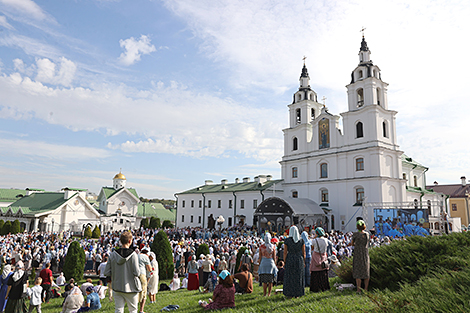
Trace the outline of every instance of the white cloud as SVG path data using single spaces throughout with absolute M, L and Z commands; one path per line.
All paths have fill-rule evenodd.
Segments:
M 0 137 L 0 151 L 9 155 L 22 155 L 40 157 L 57 160 L 77 160 L 102 159 L 110 156 L 109 150 L 86 147 L 54 144 L 44 142 L 24 140 L 19 140 L 1 139 Z
M 27 54 L 33 56 L 45 57 L 53 59 L 58 59 L 61 54 L 58 49 L 54 46 L 45 43 L 34 38 L 21 35 L 12 35 L 4 37 L 0 37 L 0 46 L 19 48 L 23 50 Z
M 140 39 L 137 40 L 133 37 L 123 40 L 122 38 L 120 41 L 120 45 L 125 51 L 120 55 L 119 60 L 124 65 L 128 66 L 133 64 L 141 59 L 141 55 L 145 54 L 149 54 L 152 52 L 156 51 L 155 46 L 151 44 L 150 40 L 151 39 L 144 35 L 141 35 Z
M 7 21 L 5 16 L 0 16 L 0 26 L 13 31 L 14 27 L 10 25 Z
M 28 0 L 0 0 L 0 3 L 2 3 L 25 15 L 27 15 L 33 18 L 38 20 L 42 20 L 46 19 L 47 15 L 46 14 L 34 1 Z
M 36 81 L 46 83 L 58 85 L 59 84 L 65 86 L 70 86 L 75 74 L 77 66 L 71 61 L 61 56 L 60 61 L 60 65 L 58 70 L 56 70 L 56 64 L 48 59 L 37 59 L 36 62 L 37 68 L 37 72 Z

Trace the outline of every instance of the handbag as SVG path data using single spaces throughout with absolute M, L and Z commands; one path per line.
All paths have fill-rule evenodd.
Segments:
M 327 261 L 321 261 L 321 264 L 320 265 L 322 269 L 324 269 L 328 268 L 328 264 Z M 320 254 L 320 250 L 319 245 L 317 239 L 315 241 L 317 244 L 317 246 Z

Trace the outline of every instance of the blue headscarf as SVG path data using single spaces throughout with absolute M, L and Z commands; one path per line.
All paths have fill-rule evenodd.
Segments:
M 217 273 L 214 271 L 211 272 L 211 275 L 212 285 L 214 289 L 217 283 Z
M 310 258 L 311 248 L 311 242 L 308 237 L 308 233 L 305 231 L 304 230 L 301 234 L 301 236 L 304 241 L 305 246 L 306 258 Z

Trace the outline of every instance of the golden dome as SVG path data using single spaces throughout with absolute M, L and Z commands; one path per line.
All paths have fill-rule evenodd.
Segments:
M 117 174 L 116 174 L 113 179 L 117 179 L 126 180 L 126 178 L 121 172 Z

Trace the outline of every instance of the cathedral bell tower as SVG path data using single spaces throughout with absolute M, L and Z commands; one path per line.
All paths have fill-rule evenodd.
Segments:
M 346 86 L 348 91 L 348 101 L 349 111 L 357 110 L 370 105 L 378 105 L 387 110 L 388 109 L 387 92 L 387 88 L 388 84 L 382 81 L 379 66 L 374 65 L 370 57 L 371 52 L 368 47 L 364 37 L 363 36 L 359 53 L 359 64 L 353 71 L 351 74 L 351 83 Z

